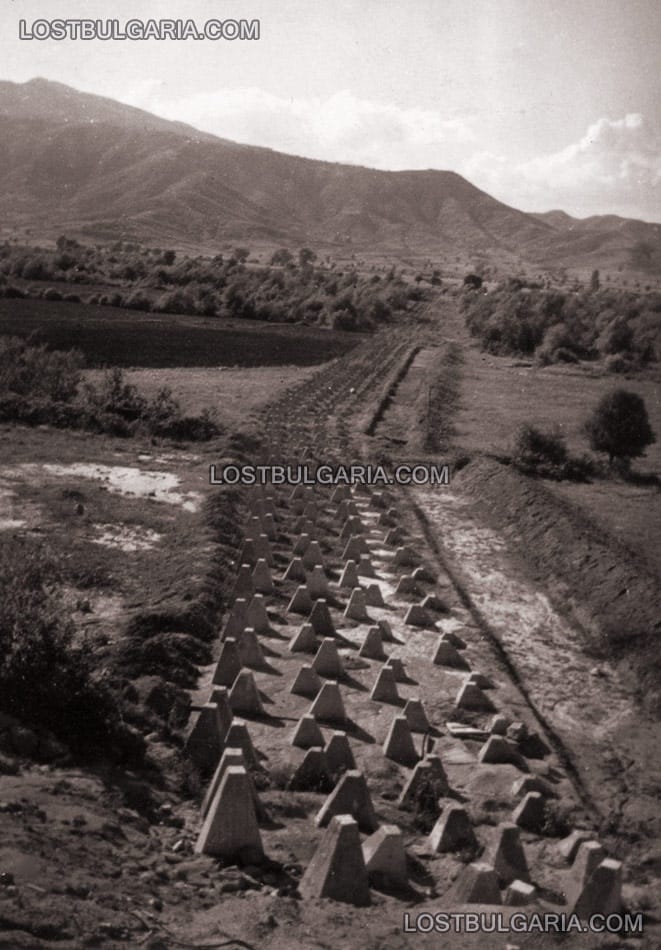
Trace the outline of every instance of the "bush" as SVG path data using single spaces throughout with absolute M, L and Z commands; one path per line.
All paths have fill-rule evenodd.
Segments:
M 80 382 L 83 357 L 78 351 L 64 351 L 50 350 L 44 345 L 34 345 L 30 341 L 12 337 L 2 337 L 0 341 L 0 393 L 11 393 L 35 398 L 41 396 L 54 401 L 68 402 L 75 396 Z
M 602 398 L 585 424 L 585 430 L 593 450 L 606 453 L 611 464 L 615 458 L 628 465 L 632 459 L 642 456 L 647 446 L 656 442 L 656 437 L 651 428 L 644 400 L 638 394 L 618 388 Z
M 104 753 L 130 754 L 139 758 L 144 748 L 140 740 L 122 722 L 115 699 L 108 686 L 94 679 L 94 658 L 88 646 L 75 643 L 75 630 L 70 620 L 64 615 L 57 592 L 61 580 L 53 560 L 43 550 L 26 542 L 2 539 L 0 543 L 0 574 L 3 579 L 3 595 L 0 599 L 0 709 L 34 727 L 47 728 L 74 751 L 93 756 L 102 746 Z
M 521 426 L 517 432 L 512 459 L 513 463 L 518 470 L 528 475 L 559 480 L 565 479 L 579 481 L 585 481 L 596 473 L 595 464 L 587 457 L 573 457 L 569 455 L 563 436 L 557 431 L 545 432 L 527 423 Z

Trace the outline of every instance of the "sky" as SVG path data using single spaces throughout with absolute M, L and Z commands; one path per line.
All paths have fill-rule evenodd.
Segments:
M 227 138 L 305 156 L 387 169 L 430 168 L 454 170 L 502 201 L 530 212 L 560 208 L 578 216 L 610 213 L 661 222 L 661 0 L 112 0 L 57 0 L 2 0 L 0 11 L 0 78 L 20 83 L 38 76 L 104 95 Z M 259 40 L 40 41 L 19 39 L 19 22 L 57 16 L 70 19 L 193 18 L 200 26 L 210 19 L 260 20 Z

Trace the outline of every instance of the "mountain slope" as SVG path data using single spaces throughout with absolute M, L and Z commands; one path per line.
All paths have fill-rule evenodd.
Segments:
M 660 242 L 658 226 L 609 218 L 579 221 L 557 211 L 544 215 L 525 214 L 498 201 L 453 172 L 435 170 L 390 172 L 311 160 L 225 140 L 124 105 L 41 79 L 22 84 L 0 83 L 0 215 L 5 225 L 30 227 L 43 234 L 80 232 L 103 239 L 123 237 L 152 241 L 204 245 L 223 240 L 264 240 L 329 245 L 346 244 L 355 248 L 440 255 L 448 253 L 563 263 L 564 257 L 589 259 L 603 249 L 624 256 L 635 241 Z

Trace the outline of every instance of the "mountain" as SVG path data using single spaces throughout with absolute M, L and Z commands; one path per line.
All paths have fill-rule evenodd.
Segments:
M 604 266 L 604 258 L 627 263 L 636 245 L 646 245 L 640 261 L 656 262 L 661 246 L 661 226 L 609 217 L 578 220 L 560 211 L 528 215 L 493 198 L 454 172 L 436 170 L 391 172 L 308 159 L 229 141 L 105 98 L 83 93 L 58 83 L 37 79 L 21 84 L 0 81 L 0 217 L 5 233 L 28 228 L 40 237 L 65 233 L 100 240 L 123 238 L 177 246 L 213 247 L 228 241 L 252 241 L 404 254 L 492 259 L 511 262 L 524 260 L 556 266 Z

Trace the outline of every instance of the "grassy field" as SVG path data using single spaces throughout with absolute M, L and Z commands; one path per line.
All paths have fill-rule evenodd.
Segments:
M 300 327 L 211 318 L 145 314 L 138 311 L 104 306 L 26 299 L 4 299 L 0 300 L 0 335 L 27 336 L 34 333 L 36 339 L 56 349 L 78 348 L 83 352 L 90 366 L 156 367 L 316 365 L 342 354 L 360 341 L 360 335 Z
M 537 369 L 511 359 L 486 355 L 471 346 L 464 349 L 463 375 L 460 407 L 456 419 L 456 444 L 471 455 L 482 453 L 504 455 L 510 453 L 517 427 L 525 422 L 547 429 L 557 426 L 566 438 L 570 450 L 575 453 L 586 453 L 589 448 L 581 429 L 583 421 L 604 393 L 620 386 L 635 391 L 644 398 L 652 426 L 658 440 L 633 467 L 634 473 L 661 476 L 661 379 L 651 374 L 630 379 L 609 375 L 597 375 L 584 368 L 557 366 Z M 658 541 L 661 531 L 661 492 L 657 486 L 613 480 L 595 480 L 592 484 L 547 483 L 552 490 L 580 505 L 601 525 L 643 556 L 661 574 L 661 551 Z

